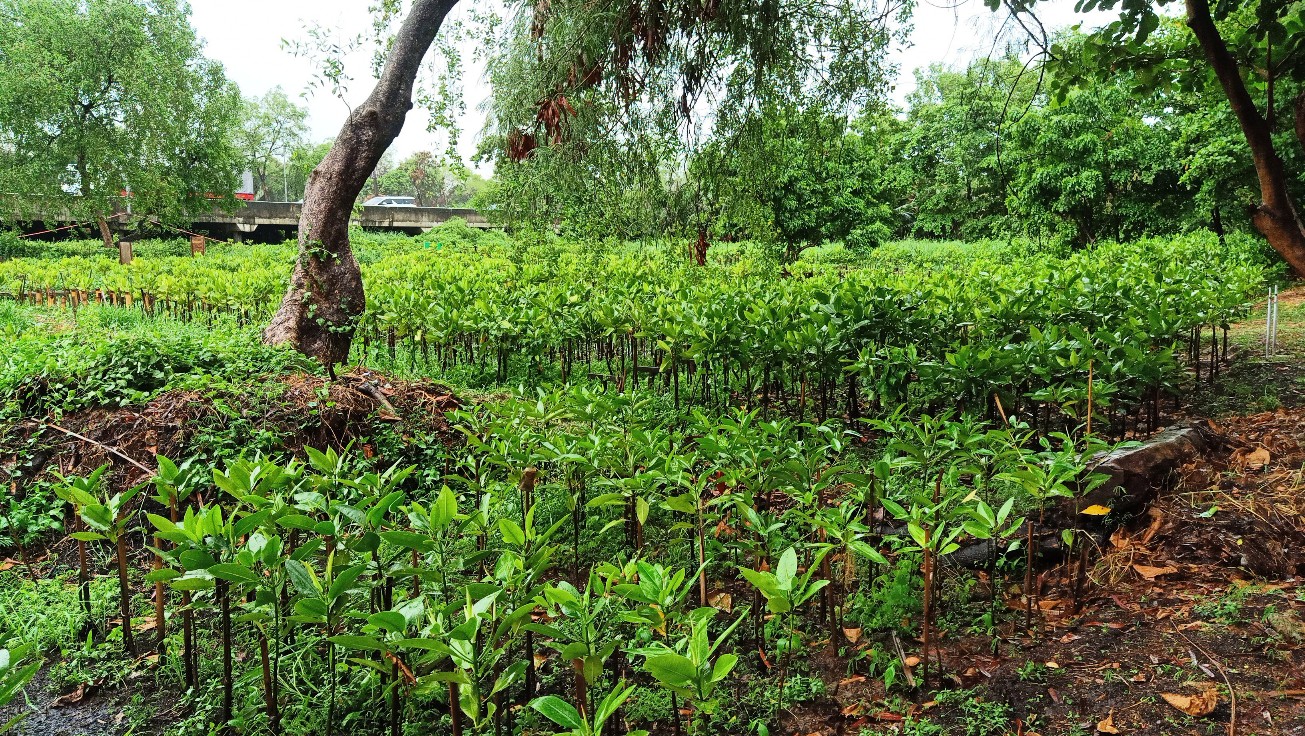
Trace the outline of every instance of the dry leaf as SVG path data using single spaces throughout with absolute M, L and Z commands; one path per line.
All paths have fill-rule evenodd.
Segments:
M 1096 724 L 1096 730 L 1101 733 L 1110 734 L 1120 734 L 1121 732 L 1113 723 L 1113 709 L 1111 709 L 1105 719 Z
M 849 628 L 845 627 L 842 630 L 845 636 L 850 643 L 855 644 L 859 642 L 862 634 L 862 629 L 858 627 L 856 628 Z
M 840 714 L 844 716 L 853 717 L 861 715 L 865 709 L 862 703 L 854 703 L 843 707 L 840 711 Z
M 732 594 L 722 592 L 708 597 L 708 601 L 711 606 L 726 613 L 732 612 Z
M 1157 577 L 1178 572 L 1177 568 L 1170 566 L 1160 567 L 1156 567 L 1138 564 L 1131 565 L 1137 573 L 1147 580 L 1153 580 Z
M 917 656 L 912 655 L 907 657 L 904 661 L 904 664 L 908 667 L 915 667 L 920 663 L 921 659 Z
M 1162 698 L 1173 707 L 1189 715 L 1199 717 L 1209 715 L 1216 707 L 1218 703 L 1218 688 L 1213 684 L 1207 684 L 1201 694 L 1190 696 L 1168 693 L 1161 693 Z
M 1084 509 L 1080 513 L 1085 515 L 1100 516 L 1108 515 L 1113 510 L 1109 507 L 1097 504 L 1094 504 Z
M 1241 458 L 1244 464 L 1248 467 L 1263 467 L 1269 464 L 1271 456 L 1267 449 L 1263 448 L 1259 448 L 1247 454 Z
M 59 697 L 50 704 L 50 708 L 58 708 L 63 706 L 75 704 L 81 701 L 86 696 L 86 685 L 83 683 L 77 687 L 77 689 L 72 692 Z
M 1045 662 L 1045 666 L 1050 669 L 1059 669 L 1060 665 L 1053 660 Z

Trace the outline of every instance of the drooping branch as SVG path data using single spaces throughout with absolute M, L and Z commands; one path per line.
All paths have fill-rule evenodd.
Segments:
M 300 251 L 286 296 L 263 336 L 270 344 L 290 344 L 329 367 L 347 360 L 357 319 L 366 308 L 361 273 L 349 245 L 348 228 L 354 202 L 386 150 L 401 131 L 412 104 L 417 73 L 444 20 L 458 0 L 417 0 L 399 29 L 378 82 L 366 101 L 351 112 L 326 157 L 309 176 L 299 228 Z

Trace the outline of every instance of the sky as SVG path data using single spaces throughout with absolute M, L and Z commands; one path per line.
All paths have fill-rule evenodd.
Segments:
M 354 78 L 342 101 L 326 90 L 309 90 L 316 68 L 313 62 L 284 50 L 282 40 L 306 40 L 310 25 L 328 30 L 342 40 L 370 28 L 369 2 L 362 0 L 191 0 L 194 26 L 206 43 L 206 55 L 223 63 L 229 76 L 246 96 L 260 95 L 279 85 L 293 98 L 305 94 L 301 101 L 309 110 L 310 138 L 316 142 L 334 136 L 348 115 L 348 104 L 358 104 L 371 89 L 369 59 L 364 51 L 345 57 L 347 72 Z M 902 68 L 892 96 L 900 103 L 914 86 L 913 70 L 937 61 L 954 66 L 988 53 L 1005 15 L 990 12 L 980 0 L 920 0 L 914 14 L 914 29 L 907 47 L 895 50 L 891 58 Z M 469 165 L 485 121 L 481 108 L 489 93 L 482 67 L 471 63 L 463 77 L 466 111 L 459 123 L 461 156 Z M 419 109 L 411 111 L 403 131 L 391 149 L 397 161 L 418 150 L 442 151 L 446 144 L 442 135 L 427 131 L 428 116 Z M 1040 4 L 1039 15 L 1049 29 L 1077 22 L 1072 0 L 1050 0 Z M 478 172 L 488 176 L 491 172 L 482 166 Z

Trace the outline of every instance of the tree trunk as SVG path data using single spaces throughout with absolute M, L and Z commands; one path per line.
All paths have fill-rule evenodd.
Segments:
M 268 344 L 288 344 L 330 367 L 347 359 L 356 324 L 365 307 L 361 273 L 349 245 L 348 228 L 354 202 L 387 148 L 400 132 L 411 104 L 417 72 L 443 21 L 457 0 L 417 0 L 395 37 L 384 72 L 367 100 L 350 114 L 325 159 L 309 176 L 299 228 L 299 254 L 286 296 L 263 335 Z
M 1223 88 L 1250 148 L 1260 185 L 1262 200 L 1252 218 L 1253 224 L 1298 274 L 1305 274 L 1305 228 L 1291 201 L 1283 164 L 1274 147 L 1269 126 L 1248 92 L 1237 65 L 1214 23 L 1207 0 L 1186 0 L 1186 23 L 1194 34 Z
M 114 240 L 107 221 L 102 215 L 97 218 L 98 227 L 103 242 L 106 248 L 110 249 L 114 249 Z

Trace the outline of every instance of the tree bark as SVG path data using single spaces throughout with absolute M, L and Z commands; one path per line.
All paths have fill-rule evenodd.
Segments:
M 1237 64 L 1214 23 L 1207 0 L 1185 0 L 1187 24 L 1194 34 L 1225 92 L 1251 151 L 1261 190 L 1261 201 L 1252 218 L 1253 223 L 1297 274 L 1305 274 L 1305 228 L 1290 198 L 1284 166 L 1274 147 L 1267 122 L 1250 96 Z
M 263 335 L 268 344 L 289 344 L 329 367 L 347 360 L 358 316 L 366 309 L 360 270 L 350 248 L 348 228 L 354 202 L 389 145 L 399 134 L 410 109 L 417 72 L 443 21 L 458 0 L 417 0 L 397 33 L 383 73 L 367 100 L 350 114 L 324 160 L 309 176 L 299 228 L 299 255 L 284 299 Z

